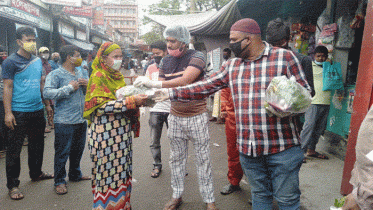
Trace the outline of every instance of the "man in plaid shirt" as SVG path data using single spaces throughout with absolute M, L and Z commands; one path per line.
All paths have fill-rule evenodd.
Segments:
M 230 47 L 235 54 L 237 58 L 228 60 L 221 70 L 206 80 L 183 87 L 168 89 L 170 100 L 186 101 L 202 99 L 225 87 L 230 87 L 234 104 L 237 129 L 237 142 L 240 155 L 241 166 L 249 180 L 252 192 L 253 210 L 263 210 L 272 209 L 273 198 L 277 200 L 280 209 L 300 209 L 299 171 L 304 157 L 300 145 L 297 127 L 293 117 L 283 117 L 269 116 L 264 107 L 266 89 L 273 78 L 277 76 L 295 76 L 298 83 L 310 90 L 310 87 L 306 81 L 305 76 L 298 60 L 291 51 L 271 46 L 267 43 L 262 41 L 260 29 L 256 21 L 248 18 L 239 20 L 231 27 L 230 36 Z

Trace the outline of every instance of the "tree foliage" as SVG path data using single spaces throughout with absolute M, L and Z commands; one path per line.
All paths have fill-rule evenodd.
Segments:
M 212 10 L 219 10 L 228 3 L 231 1 L 229 0 L 194 0 L 195 6 L 196 11 L 191 11 L 192 0 L 162 0 L 161 2 L 154 4 L 150 5 L 148 9 L 145 9 L 144 12 L 153 15 L 178 15 L 191 13 L 196 12 L 202 12 Z M 164 28 L 158 24 L 153 24 L 151 31 L 145 34 L 141 37 L 148 45 L 156 41 L 164 40 L 163 35 Z M 145 25 L 153 21 L 146 17 L 142 20 L 142 24 Z

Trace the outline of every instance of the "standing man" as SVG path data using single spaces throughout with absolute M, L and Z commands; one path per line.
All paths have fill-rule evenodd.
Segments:
M 59 62 L 60 58 L 60 56 L 58 52 L 54 52 L 53 54 L 52 52 L 51 59 L 50 61 L 49 59 L 50 66 L 51 64 L 51 69 L 52 71 L 59 68 L 60 66 Z
M 151 173 L 151 177 L 155 178 L 159 177 L 162 169 L 161 152 L 161 146 L 160 141 L 162 133 L 163 126 L 164 122 L 168 128 L 168 125 L 167 119 L 170 111 L 171 102 L 168 100 L 157 103 L 154 107 L 150 109 L 150 119 L 149 117 L 150 135 L 151 143 L 150 148 L 154 161 L 153 165 L 153 169 Z M 164 57 L 167 55 L 167 46 L 163 41 L 159 41 L 150 45 L 150 47 L 154 57 L 155 63 L 149 66 L 147 69 L 145 76 L 149 78 L 153 81 L 158 81 L 159 77 L 159 66 L 162 59 Z
M 242 170 L 239 158 L 239 152 L 237 147 L 237 143 L 236 122 L 235 117 L 234 104 L 232 99 L 231 92 L 230 88 L 226 88 L 221 91 L 221 119 L 225 119 L 225 129 L 227 145 L 228 165 L 228 171 L 227 176 L 229 184 L 225 186 L 221 192 L 222 195 L 227 195 L 237 191 L 241 190 L 240 186 L 240 182 L 243 176 L 243 170 Z M 223 50 L 223 55 L 224 61 L 222 65 L 223 67 L 231 56 L 231 51 L 228 47 Z
M 273 199 L 276 199 L 280 209 L 287 209 L 293 210 L 300 209 L 299 171 L 302 164 L 303 156 L 296 127 L 292 117 L 280 118 L 276 116 L 269 116 L 264 107 L 266 90 L 273 78 L 277 76 L 294 76 L 299 84 L 311 91 L 300 65 L 292 52 L 281 48 L 274 48 L 267 43 L 262 41 L 260 28 L 255 20 L 247 18 L 238 21 L 232 25 L 230 32 L 230 47 L 237 58 L 228 60 L 221 70 L 205 81 L 183 87 L 169 89 L 169 97 L 172 103 L 176 100 L 180 101 L 199 100 L 225 87 L 230 87 L 234 104 L 237 130 L 237 139 L 241 165 L 251 187 L 252 192 L 253 210 L 262 210 L 272 209 Z
M 328 49 L 324 46 L 317 46 L 315 49 L 315 59 L 313 63 L 313 75 L 315 87 L 315 95 L 312 99 L 311 106 L 307 110 L 305 114 L 305 122 L 300 136 L 302 144 L 302 148 L 306 154 L 307 157 L 310 157 L 322 159 L 330 159 L 325 155 L 321 154 L 315 151 L 318 142 L 320 137 L 326 129 L 327 123 L 327 118 L 329 113 L 330 105 L 331 91 L 323 91 L 323 62 L 327 61 L 328 55 Z
M 18 188 L 20 183 L 19 179 L 20 171 L 20 155 L 25 135 L 27 135 L 29 143 L 28 147 L 29 167 L 29 174 L 32 181 L 36 181 L 53 178 L 55 176 L 42 172 L 42 167 L 44 147 L 44 131 L 46 124 L 43 111 L 42 94 L 44 83 L 43 69 L 41 59 L 32 55 L 36 53 L 36 46 L 35 33 L 33 29 L 28 27 L 19 27 L 16 32 L 17 43 L 20 47 L 18 51 L 7 58 L 2 65 L 4 84 L 4 95 L 5 123 L 10 130 L 9 135 L 9 142 L 6 156 L 6 166 L 7 184 L 10 198 L 14 200 L 21 200 L 24 196 Z M 48 100 L 44 100 L 48 116 L 52 116 L 53 112 Z
M 171 147 L 170 161 L 171 175 L 171 186 L 173 190 L 172 198 L 165 206 L 164 210 L 176 209 L 181 205 L 182 201 L 181 197 L 184 189 L 184 178 L 186 173 L 185 168 L 188 155 L 188 144 L 191 139 L 196 153 L 196 160 L 197 172 L 199 179 L 200 192 L 204 201 L 207 205 L 207 209 L 212 210 L 217 209 L 215 205 L 213 182 L 211 167 L 209 141 L 210 139 L 208 127 L 208 117 L 206 105 L 206 100 L 201 98 L 200 100 L 185 102 L 179 102 L 177 101 L 171 102 L 171 109 L 168 121 L 169 126 L 168 131 Z M 145 77 L 140 77 L 135 81 L 134 85 L 142 85 L 159 88 L 163 87 L 168 88 L 188 85 L 204 79 L 206 62 L 203 54 L 198 51 L 188 49 L 190 38 L 189 30 L 184 26 L 179 26 L 167 27 L 164 33 L 167 44 L 168 55 L 163 58 L 160 70 L 160 81 L 152 81 Z
M 5 157 L 6 145 L 8 142 L 8 130 L 5 124 L 4 118 L 5 114 L 4 112 L 3 97 L 3 85 L 2 70 L 1 65 L 8 55 L 5 47 L 4 47 L 0 45 L 0 159 Z
M 52 72 L 47 76 L 46 83 L 44 90 L 44 98 L 56 101 L 54 118 L 55 126 L 55 151 L 54 168 L 55 178 L 54 180 L 55 192 L 60 195 L 67 193 L 66 183 L 65 179 L 66 175 L 66 163 L 68 158 L 70 159 L 69 176 L 70 181 L 90 180 L 91 177 L 83 176 L 80 169 L 80 163 L 85 146 L 86 138 L 87 123 L 83 116 L 86 87 L 88 83 L 88 77 L 83 75 L 81 70 L 76 69 L 82 64 L 82 59 L 78 50 L 74 45 L 66 45 L 61 48 L 60 52 L 62 64 L 62 67 Z
M 48 62 L 49 56 L 49 49 L 46 47 L 42 47 L 40 48 L 39 49 L 39 56 L 42 62 L 43 70 L 43 75 L 47 76 L 52 70 L 50 63 Z M 53 124 L 53 119 L 50 118 L 46 116 L 48 121 L 48 124 L 52 126 Z M 51 131 L 46 125 L 45 132 L 46 133 L 50 133 Z M 53 110 L 53 101 L 50 100 L 49 103 Z

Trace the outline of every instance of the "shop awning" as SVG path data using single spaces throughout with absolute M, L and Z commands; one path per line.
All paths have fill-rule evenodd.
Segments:
M 93 50 L 95 46 L 93 44 L 85 42 L 71 38 L 65 37 L 67 36 L 62 36 L 62 37 L 66 42 L 79 48 L 87 51 L 91 51 Z
M 151 19 L 158 24 L 165 26 L 171 26 L 177 24 L 186 26 L 190 31 L 191 35 L 214 35 L 229 34 L 229 30 L 232 24 L 241 18 L 239 11 L 236 4 L 236 0 L 232 0 L 231 2 L 226 5 L 218 11 L 209 11 L 201 13 L 182 15 L 147 15 L 145 16 Z

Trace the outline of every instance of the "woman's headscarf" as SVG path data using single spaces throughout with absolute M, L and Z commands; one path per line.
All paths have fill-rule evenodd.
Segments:
M 95 110 L 103 105 L 109 101 L 116 100 L 115 93 L 121 87 L 125 86 L 124 77 L 120 72 L 113 69 L 105 64 L 103 58 L 104 55 L 108 55 L 116 49 L 120 49 L 119 45 L 111 42 L 107 42 L 101 45 L 98 51 L 97 55 L 92 64 L 92 68 L 93 70 L 89 82 L 87 86 L 87 91 L 85 99 L 85 105 L 83 117 L 90 120 L 90 116 Z

